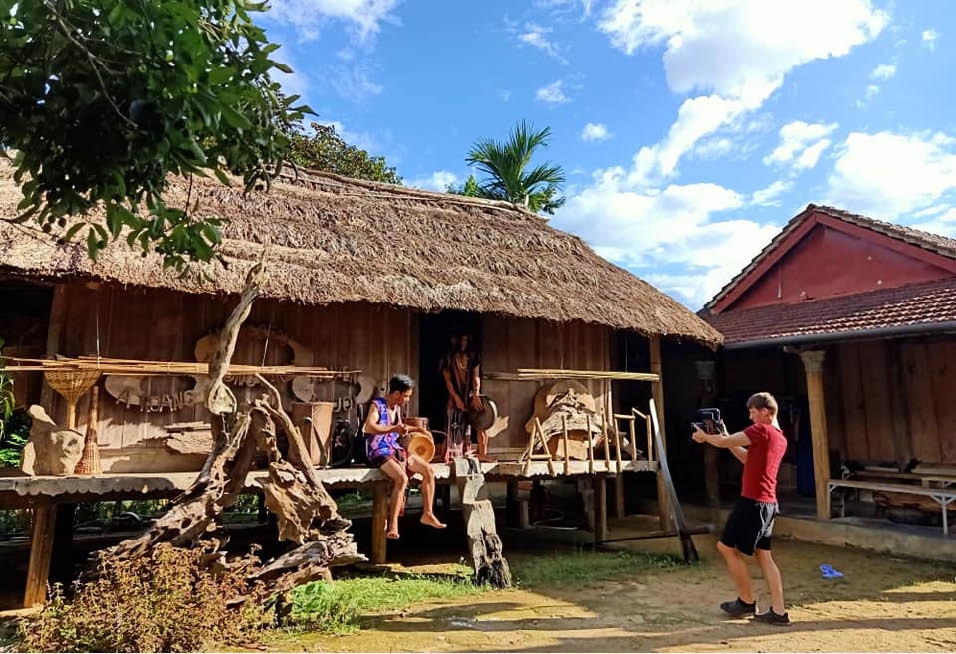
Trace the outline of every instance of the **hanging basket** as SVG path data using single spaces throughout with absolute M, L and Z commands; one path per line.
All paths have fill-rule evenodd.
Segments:
M 76 424 L 75 410 L 77 402 L 96 382 L 102 374 L 98 369 L 68 370 L 45 370 L 44 375 L 50 387 L 64 398 L 67 403 L 67 428 L 75 430 Z

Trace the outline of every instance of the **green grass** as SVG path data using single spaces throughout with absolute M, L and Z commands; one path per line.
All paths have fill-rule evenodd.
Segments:
M 556 551 L 551 553 L 524 553 L 507 557 L 515 580 L 521 587 L 557 587 L 569 585 L 582 586 L 612 579 L 628 578 L 636 572 L 672 568 L 685 565 L 676 555 L 622 551 L 618 552 Z
M 323 581 L 312 582 L 297 588 L 292 593 L 293 601 L 291 624 L 294 628 L 304 628 L 337 635 L 350 633 L 358 629 L 361 616 L 373 613 L 401 610 L 427 600 L 453 599 L 483 592 L 484 588 L 476 587 L 467 576 L 403 575 L 399 577 L 363 577 L 340 579 L 330 584 Z

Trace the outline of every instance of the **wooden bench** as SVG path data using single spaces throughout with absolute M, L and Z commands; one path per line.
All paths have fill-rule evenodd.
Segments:
M 948 535 L 948 518 L 947 513 L 948 505 L 956 499 L 956 488 L 949 487 L 945 488 L 930 488 L 909 484 L 894 484 L 853 480 L 849 479 L 845 480 L 831 479 L 828 483 L 828 501 L 832 495 L 832 491 L 837 487 L 882 492 L 904 493 L 924 496 L 932 498 L 941 506 L 943 535 Z M 841 503 L 841 517 L 845 517 L 845 508 L 846 502 L 844 496 Z
M 864 479 L 868 478 L 897 480 L 905 482 L 917 482 L 926 487 L 933 487 L 934 485 L 942 488 L 946 488 L 956 483 L 956 476 L 948 475 L 920 473 L 918 472 L 902 472 L 891 470 L 862 468 L 864 469 L 854 471 L 850 474 L 852 479 Z

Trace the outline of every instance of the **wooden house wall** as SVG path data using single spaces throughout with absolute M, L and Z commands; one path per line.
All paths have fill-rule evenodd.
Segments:
M 915 458 L 925 463 L 956 463 L 956 342 L 953 337 L 935 337 L 844 343 L 831 347 L 827 355 L 830 363 L 826 370 L 825 389 L 828 406 L 828 428 L 832 449 L 840 449 L 845 459 L 874 462 L 905 462 Z
M 560 368 L 590 370 L 609 370 L 611 363 L 611 331 L 608 327 L 577 322 L 563 323 L 489 315 L 483 318 L 483 369 L 492 372 L 513 372 L 519 368 Z M 508 417 L 508 428 L 490 441 L 489 450 L 496 453 L 514 453 L 524 449 L 529 438 L 524 426 L 533 413 L 533 398 L 542 383 L 529 381 L 507 381 L 485 380 L 482 388 L 497 402 L 500 415 Z M 584 383 L 600 404 L 606 396 L 605 385 L 599 381 Z
M 87 355 L 148 360 L 194 361 L 193 349 L 197 340 L 223 324 L 236 299 L 183 294 L 158 290 L 142 291 L 105 286 L 95 289 L 75 285 L 65 295 L 65 322 L 59 352 L 68 356 Z M 417 377 L 418 367 L 417 317 L 405 310 L 359 303 L 312 307 L 262 300 L 256 302 L 245 324 L 271 326 L 311 349 L 313 359 L 295 364 L 358 369 L 384 380 L 399 370 Z M 175 412 L 146 413 L 135 407 L 126 407 L 107 394 L 101 393 L 99 435 L 104 469 L 116 471 L 197 469 L 205 456 L 172 454 L 157 440 L 165 436 L 164 424 L 205 420 L 205 411 L 199 407 L 187 407 Z M 263 363 L 263 342 L 239 341 L 234 360 L 243 363 Z M 287 364 L 288 350 L 270 346 L 265 364 Z M 155 379 L 152 391 L 171 382 L 181 391 L 192 386 L 187 378 Z M 85 431 L 86 398 L 82 399 L 78 410 L 79 430 Z M 53 410 L 60 421 L 65 417 L 64 404 L 58 397 Z M 412 413 L 418 407 L 413 397 Z

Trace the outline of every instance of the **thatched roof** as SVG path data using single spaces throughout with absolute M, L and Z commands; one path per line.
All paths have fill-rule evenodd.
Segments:
M 581 239 L 550 227 L 543 219 L 513 205 L 343 178 L 332 174 L 300 171 L 297 180 L 286 176 L 268 192 L 243 193 L 214 181 L 194 179 L 191 194 L 192 202 L 199 201 L 199 213 L 227 218 L 221 252 L 229 264 L 203 266 L 212 281 L 203 283 L 162 269 L 158 256 L 142 257 L 122 242 L 111 245 L 94 263 L 88 260 L 83 242 L 63 244 L 31 225 L 18 226 L 0 221 L 0 274 L 49 279 L 95 279 L 145 287 L 162 287 L 190 293 L 239 293 L 248 268 L 258 259 L 264 242 L 269 241 L 269 276 L 263 296 L 307 304 L 362 302 L 389 304 L 427 312 L 455 309 L 561 321 L 580 320 L 653 335 L 684 337 L 715 347 L 721 335 L 686 308 L 628 272 L 597 256 Z M 8 165 L 0 163 L 0 217 L 14 217 L 20 196 Z M 188 185 L 174 179 L 167 198 L 173 206 L 184 206 Z

